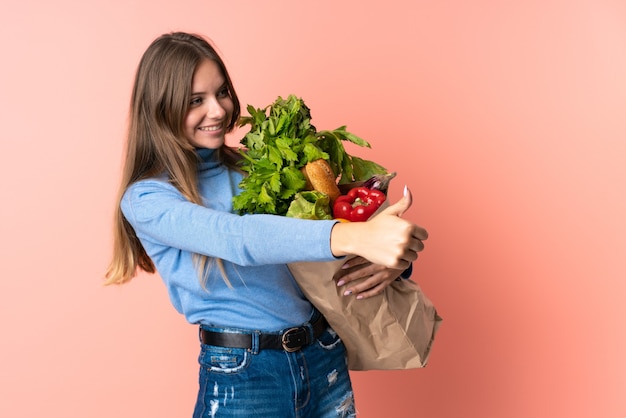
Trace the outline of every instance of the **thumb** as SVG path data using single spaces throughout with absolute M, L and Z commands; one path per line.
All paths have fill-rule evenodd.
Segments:
M 403 197 L 395 203 L 383 211 L 383 213 L 400 217 L 409 209 L 412 204 L 412 195 L 408 187 L 405 185 L 403 193 Z

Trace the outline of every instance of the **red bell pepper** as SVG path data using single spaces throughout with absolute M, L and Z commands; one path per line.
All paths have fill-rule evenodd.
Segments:
M 382 191 L 375 189 L 370 189 L 366 187 L 357 187 L 352 189 L 345 195 L 339 196 L 335 201 L 333 205 L 333 217 L 339 218 L 354 222 L 365 221 L 379 208 L 386 199 L 386 195 Z

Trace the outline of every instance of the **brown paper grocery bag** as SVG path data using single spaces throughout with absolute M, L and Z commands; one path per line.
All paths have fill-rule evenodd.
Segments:
M 347 349 L 349 370 L 385 370 L 419 368 L 426 366 L 434 338 L 442 320 L 432 303 L 421 290 L 418 284 L 410 280 L 397 280 L 387 287 L 383 293 L 371 298 L 357 300 L 355 296 L 343 296 L 343 287 L 338 287 L 333 279 L 334 273 L 339 270 L 346 260 L 339 260 L 331 262 L 299 262 L 288 265 L 291 271 L 306 297 L 315 305 L 326 318 L 333 329 L 342 339 Z

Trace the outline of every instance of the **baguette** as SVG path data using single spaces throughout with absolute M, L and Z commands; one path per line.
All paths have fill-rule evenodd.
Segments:
M 311 189 L 324 193 L 329 196 L 331 203 L 333 203 L 335 199 L 341 195 L 341 192 L 336 183 L 336 177 L 329 164 L 323 159 L 320 159 L 313 161 L 306 164 L 302 171 Z

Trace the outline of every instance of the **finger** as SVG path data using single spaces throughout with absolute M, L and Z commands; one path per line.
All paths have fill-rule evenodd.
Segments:
M 355 299 L 361 300 L 370 298 L 382 294 L 387 285 L 386 283 L 381 283 L 376 286 L 358 294 Z
M 417 225 L 413 225 L 413 229 L 411 233 L 413 237 L 414 237 L 421 240 L 425 240 L 428 238 L 428 234 L 427 230 Z
M 420 252 L 424 250 L 425 246 L 423 242 L 421 240 L 417 239 L 416 239 L 409 244 L 409 249 L 412 251 L 416 252 Z
M 356 278 L 368 276 L 374 272 L 373 267 L 374 266 L 370 261 L 365 260 L 365 262 L 354 265 L 344 264 L 341 269 L 337 270 L 334 275 L 332 279 L 338 280 L 342 278 Z
M 384 214 L 394 215 L 400 217 L 409 209 L 412 204 L 412 196 L 410 191 L 406 185 L 404 189 L 403 197 L 395 203 L 384 210 L 381 214 L 386 213 Z
M 356 284 L 349 287 L 344 291 L 344 296 L 348 296 L 352 294 L 371 296 L 379 293 L 401 274 L 402 270 L 389 271 L 388 269 L 375 274 L 368 278 L 358 282 Z
M 357 282 L 356 284 L 352 284 L 351 286 L 346 288 L 343 293 L 344 296 L 357 295 L 370 290 L 380 285 L 381 281 L 373 275 L 369 277 Z
M 418 257 L 418 252 L 411 250 L 407 249 L 404 253 L 401 260 L 399 261 L 398 265 L 399 266 L 395 268 L 401 268 L 405 269 L 409 266 L 410 266 L 412 262 L 416 261 Z
M 341 286 L 356 280 L 362 279 L 370 277 L 374 274 L 385 269 L 385 267 L 380 265 L 370 264 L 368 261 L 368 264 L 364 264 L 347 269 L 343 269 L 336 272 L 333 278 L 337 282 L 337 286 Z
M 369 263 L 369 261 L 364 258 L 360 256 L 356 256 L 354 257 L 353 257 L 348 260 L 343 264 L 342 269 L 346 269 L 364 264 Z

